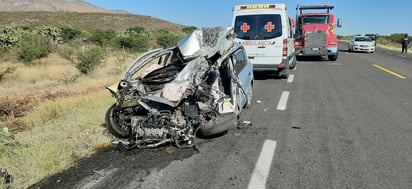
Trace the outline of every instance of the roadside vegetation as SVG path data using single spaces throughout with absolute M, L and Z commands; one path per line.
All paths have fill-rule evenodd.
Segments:
M 112 136 L 107 133 L 104 123 L 104 116 L 107 109 L 114 101 L 110 94 L 104 87 L 116 83 L 126 68 L 140 53 L 154 48 L 174 46 L 181 37 L 197 28 L 191 27 L 183 27 L 181 31 L 154 30 L 136 26 L 131 27 L 124 30 L 98 29 L 88 31 L 69 27 L 39 26 L 33 27 L 11 26 L 0 26 L 0 160 L 0 188 L 26 188 L 44 178 L 73 166 L 78 159 L 89 155 L 98 150 L 105 150 L 113 148 L 111 144 Z

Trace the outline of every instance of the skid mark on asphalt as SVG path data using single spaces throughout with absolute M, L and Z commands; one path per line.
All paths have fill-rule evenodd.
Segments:
M 401 79 L 406 79 L 406 77 L 402 75 L 388 69 L 383 67 L 376 64 L 373 64 L 373 66 L 383 71 L 392 75 Z
M 277 106 L 277 110 L 286 110 L 287 103 L 290 92 L 288 91 L 283 91 L 280 99 Z
M 266 187 L 266 182 L 268 175 L 269 174 L 272 161 L 276 147 L 277 142 L 273 140 L 266 140 L 263 145 L 262 149 L 255 167 L 253 171 L 251 179 L 248 186 L 248 189 L 265 189 Z

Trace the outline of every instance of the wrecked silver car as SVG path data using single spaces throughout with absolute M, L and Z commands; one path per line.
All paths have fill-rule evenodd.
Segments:
M 218 28 L 205 28 L 195 31 L 178 42 L 177 46 L 166 49 L 156 49 L 143 54 L 133 61 L 119 82 L 108 89 L 116 99 L 116 103 L 109 108 L 106 114 L 106 124 L 110 133 L 119 138 L 128 138 L 128 147 L 146 148 L 155 147 L 168 143 L 174 144 L 178 147 L 193 147 L 193 139 L 197 136 L 208 136 L 221 133 L 237 126 L 242 110 L 246 107 L 250 106 L 253 92 L 253 66 L 248 60 L 244 47 L 233 41 L 233 31 L 228 28 L 216 27 Z

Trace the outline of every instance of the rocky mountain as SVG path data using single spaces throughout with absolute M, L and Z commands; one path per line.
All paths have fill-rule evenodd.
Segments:
M 107 10 L 103 8 L 98 7 L 84 1 L 80 0 L 0 0 L 0 12 L 35 12 L 39 11 L 50 12 L 70 12 L 93 13 L 107 13 L 124 14 L 128 14 L 128 12 L 119 10 Z

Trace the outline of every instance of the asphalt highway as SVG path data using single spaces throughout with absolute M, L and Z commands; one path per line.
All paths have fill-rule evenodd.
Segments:
M 299 61 L 296 69 L 292 70 L 288 79 L 281 79 L 270 75 L 266 76 L 256 75 L 252 106 L 244 114 L 242 119 L 253 123 L 249 128 L 231 130 L 222 136 L 209 139 L 197 139 L 198 149 L 178 149 L 171 147 L 123 152 L 114 151 L 99 152 L 78 162 L 76 166 L 63 173 L 51 176 L 30 188 L 122 188 L 126 189 L 143 188 L 179 189 L 232 188 L 349 188 L 412 188 L 412 56 L 381 49 L 372 54 L 347 52 L 347 44 L 341 44 L 337 61 L 330 61 L 320 58 L 311 58 Z

